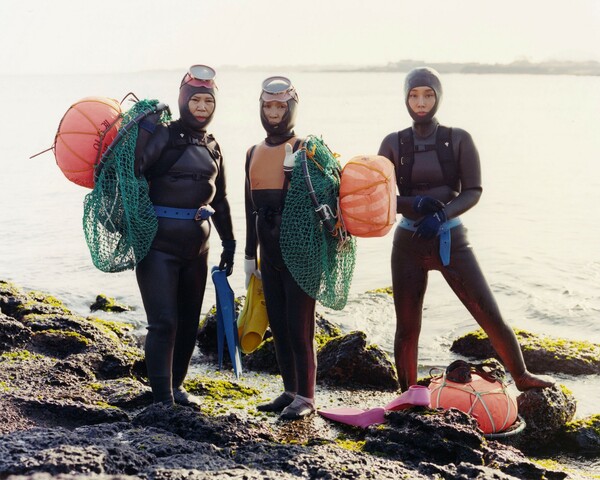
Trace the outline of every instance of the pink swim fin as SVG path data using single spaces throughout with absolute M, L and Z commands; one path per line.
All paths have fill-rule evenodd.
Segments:
M 385 412 L 401 410 L 415 406 L 430 406 L 430 391 L 426 386 L 415 385 L 409 387 L 408 391 L 404 392 L 389 403 L 384 407 L 376 407 L 369 409 L 362 409 L 350 407 L 338 407 L 336 408 L 317 410 L 320 415 L 331 420 L 346 424 L 363 428 L 373 425 L 385 423 Z
M 395 411 L 405 409 L 414 406 L 430 406 L 430 397 L 431 393 L 428 387 L 419 385 L 412 385 L 408 389 L 385 406 L 385 410 L 390 411 Z
M 318 410 L 319 414 L 324 417 L 338 422 L 358 427 L 365 428 L 371 425 L 381 424 L 385 422 L 385 409 L 382 407 L 376 407 L 365 410 L 357 408 L 347 407 L 340 407 L 328 409 Z

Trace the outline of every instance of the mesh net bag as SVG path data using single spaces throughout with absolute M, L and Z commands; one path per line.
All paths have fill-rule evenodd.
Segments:
M 94 265 L 103 272 L 118 272 L 134 268 L 145 256 L 148 252 L 157 230 L 158 224 L 149 195 L 149 187 L 145 178 L 137 178 L 134 171 L 135 149 L 138 133 L 137 123 L 145 114 L 154 113 L 154 107 L 159 103 L 155 100 L 142 100 L 135 103 L 132 108 L 123 114 L 123 120 L 116 139 L 107 152 L 97 170 L 97 176 L 93 190 L 84 198 L 83 226 L 85 237 Z M 164 112 L 160 120 L 169 121 L 169 115 Z
M 296 161 L 282 214 L 280 242 L 284 262 L 298 285 L 310 296 L 320 302 L 323 306 L 340 311 L 346 304 L 354 270 L 356 255 L 356 242 L 353 237 L 344 235 L 339 223 L 334 233 L 330 233 L 323 225 L 310 198 L 301 165 Z M 329 206 L 332 212 L 336 213 L 340 182 L 340 165 L 334 155 L 320 138 L 309 136 L 305 142 L 308 172 L 319 203 Z

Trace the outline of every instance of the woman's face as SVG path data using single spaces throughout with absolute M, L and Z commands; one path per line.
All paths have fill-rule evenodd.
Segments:
M 215 101 L 212 95 L 205 93 L 195 93 L 190 99 L 188 103 L 188 108 L 191 113 L 198 121 L 203 122 L 209 117 L 211 116 L 214 111 L 215 107 Z
M 411 110 L 419 117 L 427 115 L 434 107 L 436 103 L 436 96 L 434 91 L 431 87 L 423 86 L 421 87 L 416 87 L 410 90 L 408 97 L 408 104 Z
M 287 102 L 272 101 L 268 101 L 263 103 L 263 111 L 264 115 L 268 122 L 272 125 L 276 125 L 282 122 L 284 116 L 288 109 Z

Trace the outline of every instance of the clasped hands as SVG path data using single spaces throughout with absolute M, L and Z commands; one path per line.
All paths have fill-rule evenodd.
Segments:
M 427 240 L 433 239 L 437 235 L 442 224 L 447 221 L 447 216 L 444 209 L 446 204 L 430 196 L 416 196 L 412 206 L 414 212 L 425 216 L 415 223 L 416 230 L 414 234 L 418 237 Z

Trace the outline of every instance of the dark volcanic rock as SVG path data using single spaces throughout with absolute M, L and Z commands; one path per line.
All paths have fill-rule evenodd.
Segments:
M 130 409 L 143 407 L 152 403 L 152 395 L 150 387 L 133 378 L 124 377 L 116 379 L 102 380 L 93 385 L 97 393 L 103 398 L 106 403 L 117 407 Z
M 320 381 L 336 385 L 354 385 L 364 387 L 374 387 L 386 390 L 394 390 L 398 388 L 397 378 L 394 367 L 387 354 L 378 347 L 373 345 L 367 347 L 366 336 L 363 332 L 356 331 L 333 339 L 326 343 L 318 352 L 318 371 L 317 376 Z
M 538 452 L 553 448 L 557 436 L 574 416 L 576 409 L 576 402 L 573 396 L 556 385 L 550 388 L 542 389 L 532 389 L 520 394 L 517 398 L 518 411 L 525 421 L 527 426 L 523 433 L 510 439 L 508 443 L 527 452 Z
M 258 413 L 252 408 L 265 392 L 261 389 L 268 376 L 261 376 L 254 388 L 222 378 L 187 379 L 186 388 L 204 400 L 200 409 L 149 404 L 151 396 L 143 374 L 143 356 L 126 325 L 74 315 L 48 295 L 21 292 L 5 282 L 0 283 L 0 346 L 0 478 L 63 479 L 90 477 L 115 480 L 141 478 L 149 480 L 200 479 L 312 479 L 347 480 L 356 478 L 378 480 L 446 478 L 500 479 L 517 478 L 559 479 L 561 474 L 531 464 L 516 448 L 484 440 L 473 418 L 457 411 L 440 412 L 424 409 L 389 413 L 387 425 L 366 431 L 332 424 L 317 415 L 295 422 L 282 422 L 275 415 Z M 321 369 L 330 370 L 337 381 L 366 385 L 395 383 L 391 362 L 378 350 L 366 346 L 365 334 L 355 333 L 340 337 L 334 326 L 321 325 L 318 341 L 326 355 L 321 360 Z M 556 392 L 541 395 L 531 409 L 548 409 L 563 400 Z M 356 390 L 344 391 L 348 403 L 352 403 Z M 562 410 L 557 410 L 555 425 L 562 423 Z M 322 388 L 320 398 L 334 390 Z M 277 366 L 270 351 L 270 366 Z M 379 391 L 369 390 L 369 395 L 380 395 Z
M 133 420 L 133 425 L 159 428 L 163 430 L 172 432 L 182 438 L 197 441 L 206 441 L 219 446 L 234 446 L 242 443 L 273 438 L 268 430 L 264 430 L 257 425 L 251 425 L 241 420 L 234 414 L 210 419 L 200 415 L 193 409 L 178 407 L 174 408 L 153 404 L 136 416 Z
M 72 432 L 61 428 L 52 429 L 35 429 L 17 433 L 1 438 L 0 445 L 0 476 L 32 474 L 36 472 L 45 472 L 51 475 L 73 473 L 88 475 L 95 474 L 138 474 L 154 462 L 155 456 L 121 441 L 117 437 L 109 438 L 105 437 L 99 442 L 79 434 L 76 430 Z
M 125 305 L 118 303 L 114 298 L 110 298 L 105 295 L 101 294 L 96 297 L 95 302 L 90 305 L 90 311 L 94 312 L 98 310 L 109 312 L 113 312 L 118 313 L 128 311 L 132 309 Z
M 102 423 L 126 421 L 129 419 L 128 415 L 123 411 L 116 407 L 108 408 L 108 405 L 91 405 L 87 403 L 67 398 L 67 399 L 36 397 L 35 398 L 15 396 L 13 401 L 17 405 L 30 417 L 39 419 L 40 423 L 44 423 L 48 425 L 61 425 L 69 427 Z
M 12 318 L 7 316 L 0 312 L 0 353 L 9 351 L 16 348 L 21 348 L 25 346 L 32 336 L 32 331 L 20 322 Z
M 404 462 L 419 464 L 419 472 L 432 477 L 436 475 L 446 479 L 467 478 L 513 478 L 528 479 L 565 478 L 560 472 L 552 472 L 538 466 L 529 460 L 517 449 L 502 446 L 495 442 L 488 443 L 484 438 L 474 418 L 458 410 L 436 411 L 414 408 L 406 411 L 390 412 L 386 415 L 388 422 L 385 426 L 376 428 L 371 427 L 366 437 L 365 450 L 374 453 L 386 455 Z M 426 458 L 426 463 L 421 462 Z
M 101 378 L 117 378 L 122 376 L 131 375 L 139 369 L 139 364 L 143 362 L 143 356 L 130 332 L 132 328 L 125 324 L 119 324 L 91 317 L 86 318 L 64 313 L 43 315 L 37 314 L 29 314 L 23 317 L 22 322 L 34 332 L 27 348 L 34 352 L 62 359 L 69 357 L 73 360 L 82 352 L 86 353 L 85 358 L 88 366 L 97 371 Z
M 534 373 L 540 373 L 553 372 L 573 375 L 600 374 L 600 345 L 585 341 L 576 341 L 561 339 L 557 339 L 542 335 L 537 335 L 521 330 L 514 330 L 522 349 L 524 358 L 529 370 Z M 494 357 L 499 359 L 486 334 L 481 330 L 469 333 L 454 341 L 451 347 L 451 351 L 467 357 L 482 359 Z
M 373 453 L 380 452 L 402 461 L 417 462 L 425 458 L 437 464 L 459 463 L 463 462 L 479 464 L 483 464 L 483 451 L 485 440 L 474 418 L 456 409 L 440 412 L 430 411 L 425 415 L 418 414 L 416 409 L 396 412 L 389 412 L 386 416 L 388 423 L 382 427 L 370 429 L 366 439 L 365 449 Z
M 589 417 L 574 421 L 568 423 L 565 428 L 560 434 L 558 438 L 562 449 L 565 450 L 588 456 L 600 456 L 600 415 L 597 414 Z
M 243 356 L 243 366 L 249 370 L 273 374 L 280 374 L 277 362 L 273 337 L 263 341 L 255 351 L 249 354 Z

